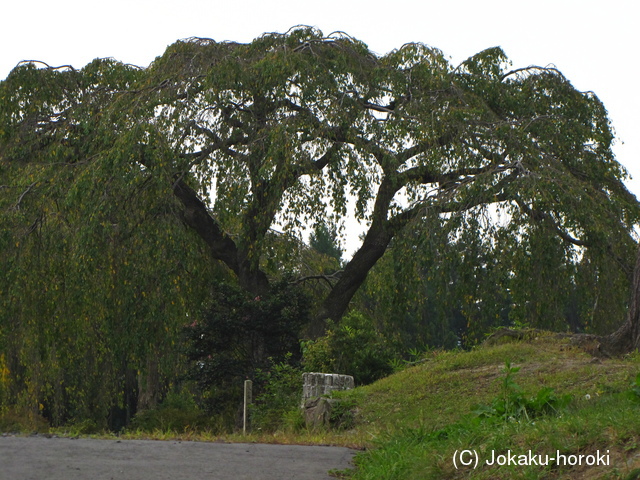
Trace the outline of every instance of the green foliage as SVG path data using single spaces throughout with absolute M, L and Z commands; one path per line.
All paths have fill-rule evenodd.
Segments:
M 263 312 L 249 299 L 279 295 L 269 293 L 284 273 L 321 279 L 327 286 L 313 290 L 317 318 L 335 320 L 327 347 L 326 366 L 352 369 L 364 383 L 382 375 L 390 355 L 381 337 L 410 348 L 424 345 L 450 347 L 474 344 L 489 328 L 514 322 L 547 328 L 602 331 L 624 311 L 635 244 L 632 233 L 640 217 L 639 203 L 623 184 L 628 174 L 611 153 L 613 136 L 606 110 L 595 94 L 578 92 L 556 68 L 513 69 L 501 48 L 488 49 L 453 67 L 440 50 L 412 42 L 381 57 L 368 50 L 365 44 L 344 34 L 325 35 L 315 28 L 300 27 L 283 34 L 265 34 L 247 45 L 196 38 L 175 42 L 147 68 L 138 68 L 110 59 L 94 61 L 82 69 L 54 68 L 34 62 L 18 65 L 0 85 L 0 333 L 2 404 L 41 412 L 55 425 L 88 419 L 102 427 L 115 407 L 134 412 L 138 380 L 147 378 L 145 398 L 158 397 L 181 372 L 179 337 L 183 325 L 199 318 L 214 283 L 236 282 L 246 295 L 230 292 L 239 311 L 223 298 L 214 329 L 230 342 L 210 345 L 200 353 L 204 383 L 214 384 L 215 368 L 229 368 L 228 378 L 241 379 L 250 369 L 290 351 L 280 333 L 298 331 L 270 315 L 280 307 Z M 328 262 L 312 261 L 299 240 L 310 225 L 325 225 L 334 244 L 333 227 L 342 224 L 352 201 L 356 218 L 369 226 L 359 252 L 343 265 L 343 274 L 327 279 Z M 373 321 L 340 330 L 339 321 L 368 273 L 382 259 L 358 306 Z M 362 339 L 367 348 L 345 360 L 336 346 L 353 348 Z M 249 347 L 238 340 L 239 332 L 249 333 L 257 359 L 247 360 Z M 273 336 L 259 319 L 263 313 L 275 321 Z M 263 339 L 277 338 L 274 353 Z M 257 321 L 249 328 L 241 310 Z M 226 358 L 210 348 L 236 352 Z
M 635 378 L 638 368 L 638 358 L 610 359 L 595 363 L 580 350 L 566 348 L 566 342 L 548 337 L 516 343 L 477 347 L 470 351 L 436 352 L 420 365 L 404 370 L 371 385 L 348 392 L 358 402 L 357 429 L 364 436 L 362 440 L 368 447 L 353 460 L 357 468 L 346 477 L 356 480 L 370 479 L 433 480 L 464 478 L 488 480 L 578 478 L 585 474 L 598 478 L 625 478 L 639 441 L 640 418 L 637 414 L 638 401 L 628 394 L 629 378 Z M 489 466 L 484 464 L 493 451 L 498 455 L 510 450 L 515 454 L 532 452 L 553 455 L 557 450 L 567 455 L 592 454 L 611 450 L 611 464 L 600 469 L 568 466 Z M 528 414 L 540 413 L 529 421 L 522 415 L 518 421 L 506 421 L 496 415 L 487 419 L 470 412 L 473 403 L 489 405 L 504 398 L 504 389 L 517 395 L 513 384 L 519 384 L 522 401 L 537 403 L 535 407 L 526 406 Z M 481 462 L 476 469 L 454 469 L 452 458 L 461 449 L 476 449 Z M 542 393 L 539 402 L 525 392 L 548 392 L 541 384 L 553 389 L 553 395 L 561 401 L 555 402 Z M 504 357 L 518 362 L 518 368 L 512 363 L 504 368 Z M 569 397 L 575 399 L 568 404 L 562 402 Z
M 318 223 L 310 236 L 309 242 L 310 246 L 320 253 L 336 260 L 337 262 L 337 266 L 339 266 L 342 258 L 342 251 L 338 243 L 336 229 L 331 230 L 325 223 Z
M 580 322 L 579 326 L 576 330 L 601 335 L 605 335 L 616 329 L 620 323 L 619 319 L 624 318 L 627 314 L 630 287 L 629 272 L 622 271 L 610 262 L 610 256 L 605 252 L 592 250 L 587 251 L 577 265 L 575 276 L 575 286 L 572 292 L 569 307 L 573 307 L 576 316 Z M 635 253 L 629 250 L 629 258 L 634 258 Z
M 335 431 L 350 430 L 356 426 L 356 413 L 358 406 L 358 402 L 354 399 L 346 396 L 342 397 L 339 392 L 334 392 L 329 421 L 330 428 Z
M 356 384 L 368 384 L 391 373 L 393 369 L 391 362 L 394 356 L 393 347 L 383 335 L 377 331 L 369 318 L 357 311 L 351 311 L 343 319 L 339 325 L 330 325 L 326 335 L 316 340 L 303 342 L 303 364 L 306 371 L 344 374 L 353 376 Z
M 598 449 L 602 453 L 610 451 L 610 465 L 600 469 L 593 467 L 586 470 L 597 478 L 627 478 L 628 467 L 626 462 L 633 457 L 632 452 L 638 439 L 637 434 L 633 429 L 638 427 L 635 404 L 618 396 L 591 403 L 580 409 L 567 411 L 562 417 L 553 416 L 525 424 L 463 420 L 443 428 L 433 429 L 426 426 L 393 429 L 392 433 L 380 436 L 375 447 L 360 454 L 355 458 L 356 469 L 347 477 L 356 480 L 373 480 L 379 478 L 403 480 L 436 480 L 458 478 L 463 471 L 466 479 L 493 480 L 568 478 L 578 478 L 585 473 L 584 462 L 582 468 L 569 466 L 519 465 L 515 468 L 508 465 L 490 467 L 483 462 L 491 458 L 492 450 L 497 456 L 510 450 L 516 455 L 529 453 L 553 456 L 557 450 L 567 455 L 594 454 Z M 477 451 L 480 463 L 477 469 L 454 469 L 452 461 L 454 453 L 468 447 Z M 612 431 L 625 436 L 616 438 Z M 622 460 L 616 459 L 616 452 L 621 455 Z M 631 451 L 625 451 L 629 446 Z
M 302 418 L 300 406 L 302 395 L 302 369 L 291 364 L 292 355 L 288 353 L 280 363 L 269 358 L 270 365 L 267 370 L 257 369 L 255 373 L 254 385 L 259 393 L 255 398 L 251 411 L 251 426 L 254 431 L 270 432 L 285 427 L 296 429 L 302 425 Z
M 546 387 L 540 389 L 536 395 L 527 398 L 522 389 L 513 379 L 514 374 L 519 371 L 521 367 L 512 367 L 507 359 L 504 369 L 504 377 L 501 383 L 501 394 L 494 399 L 491 405 L 478 405 L 473 408 L 473 413 L 481 418 L 491 418 L 495 417 L 507 421 L 529 421 L 541 415 L 550 414 L 558 414 L 560 409 L 568 405 L 572 398 L 570 395 L 557 396 L 552 388 Z
M 236 286 L 224 283 L 217 286 L 210 300 L 210 304 L 203 316 L 185 328 L 185 352 L 190 365 L 188 376 L 197 383 L 202 393 L 202 399 L 208 412 L 217 412 L 234 408 L 242 398 L 242 386 L 245 379 L 254 379 L 258 372 L 263 372 L 275 363 L 283 362 L 293 354 L 293 360 L 299 357 L 299 333 L 308 316 L 309 304 L 306 295 L 298 288 L 283 280 L 266 296 L 254 297 Z
M 578 249 L 556 237 L 550 237 L 544 228 L 532 224 L 525 231 L 519 222 L 490 224 L 495 220 L 479 212 L 455 219 L 425 218 L 408 226 L 405 231 L 395 237 L 390 249 L 371 271 L 363 287 L 355 299 L 359 307 L 370 315 L 380 330 L 409 349 L 427 346 L 437 348 L 471 347 L 484 339 L 487 333 L 500 326 L 521 326 L 558 331 L 586 332 L 604 334 L 613 331 L 625 316 L 629 286 L 629 269 L 621 269 L 619 263 L 603 252 Z M 632 243 L 623 258 L 634 259 Z
M 158 374 L 152 390 L 160 390 L 167 377 L 175 377 L 179 364 L 176 337 L 188 314 L 193 314 L 207 290 L 203 279 L 214 271 L 202 262 L 203 251 L 192 245 L 193 237 L 175 217 L 175 202 L 168 185 L 135 162 L 141 157 L 135 131 L 123 116 L 116 122 L 106 106 L 141 77 L 142 71 L 112 60 L 96 60 L 81 70 L 36 69 L 34 64 L 19 65 L 0 86 L 0 112 L 3 128 L 0 144 L 0 210 L 2 217 L 0 235 L 0 344 L 6 381 L 0 389 L 3 404 L 38 409 L 54 424 L 93 422 L 101 429 L 106 426 L 114 408 L 135 411 L 136 372 L 146 376 L 151 365 Z
M 639 372 L 636 376 L 631 388 L 631 392 L 638 397 L 640 397 L 640 374 Z
M 16 407 L 9 407 L 0 410 L 0 433 L 21 433 L 25 432 L 34 433 L 32 432 L 44 433 L 48 432 L 50 427 L 49 422 L 39 414 L 37 414 L 32 411 Z
M 170 431 L 178 433 L 182 433 L 190 431 L 200 431 L 207 430 L 217 427 L 216 422 L 210 418 L 207 414 L 198 407 L 192 394 L 186 391 L 180 392 L 170 392 L 160 404 L 156 408 L 142 411 L 137 413 L 127 428 L 128 431 L 135 431 L 154 432 L 158 431 L 165 432 Z
M 191 237 L 170 214 L 170 206 L 150 183 L 140 180 L 140 189 L 130 192 L 119 176 L 125 174 L 116 167 L 97 164 L 90 168 L 79 167 L 67 179 L 77 192 L 51 189 L 51 171 L 38 173 L 39 187 L 30 192 L 12 226 L 5 231 L 13 248 L 5 248 L 0 255 L 7 275 L 0 282 L 2 312 L 0 320 L 6 367 L 14 380 L 4 395 L 7 402 L 28 406 L 43 404 L 48 418 L 56 425 L 71 419 L 90 417 L 99 423 L 104 422 L 110 407 L 124 404 L 125 379 L 131 370 L 146 370 L 148 359 L 160 357 L 160 369 L 165 374 L 175 374 L 178 353 L 174 346 L 177 332 L 203 291 L 194 267 L 202 253 L 187 247 Z M 14 169 L 17 176 L 26 174 L 27 167 Z M 25 230 L 36 219 L 34 230 Z
M 65 425 L 64 430 L 64 434 L 75 437 L 82 435 L 88 435 L 95 434 L 104 433 L 104 425 L 101 421 L 101 424 L 96 423 L 93 419 L 84 419 L 73 421 Z
M 483 219 L 470 215 L 457 221 L 446 221 L 436 217 L 425 218 L 408 226 L 406 230 L 395 238 L 390 250 L 373 268 L 357 300 L 388 338 L 393 338 L 407 350 L 426 347 L 447 349 L 473 345 L 491 327 L 508 324 L 511 310 L 510 287 L 508 281 L 509 263 L 504 261 L 499 250 L 500 242 L 491 242 L 491 235 L 496 233 L 483 227 Z

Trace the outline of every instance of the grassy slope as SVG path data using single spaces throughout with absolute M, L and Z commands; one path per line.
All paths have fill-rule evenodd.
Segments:
M 360 455 L 354 479 L 428 479 L 465 478 L 489 479 L 536 478 L 608 478 L 637 479 L 634 469 L 639 468 L 638 442 L 640 438 L 640 399 L 631 394 L 631 386 L 640 368 L 640 357 L 636 354 L 623 359 L 599 360 L 570 345 L 567 340 L 541 335 L 528 340 L 481 347 L 470 352 L 435 352 L 421 364 L 349 393 L 359 406 L 356 428 L 344 436 L 354 443 L 369 444 L 372 448 Z M 527 397 L 533 396 L 544 387 L 552 387 L 557 395 L 570 394 L 574 400 L 556 414 L 514 421 L 495 418 L 481 422 L 471 412 L 473 405 L 488 404 L 501 395 L 506 360 L 521 369 L 512 377 Z M 604 453 L 609 450 L 610 466 L 572 467 L 519 466 L 491 467 L 483 464 L 493 449 L 498 456 L 509 449 L 515 453 L 554 454 L 558 450 L 565 455 Z M 476 449 L 482 462 L 476 470 L 455 470 L 452 460 L 455 450 Z

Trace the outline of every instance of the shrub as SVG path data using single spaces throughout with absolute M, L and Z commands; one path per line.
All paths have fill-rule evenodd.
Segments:
M 0 410 L 0 433 L 36 432 L 48 432 L 50 427 L 48 421 L 40 415 L 35 414 L 31 411 L 26 409 L 15 407 L 10 407 Z
M 253 297 L 235 285 L 227 284 L 218 285 L 208 308 L 202 318 L 185 329 L 185 352 L 189 362 L 188 378 L 195 381 L 200 391 L 202 404 L 207 411 L 234 417 L 242 403 L 242 386 L 245 379 L 254 379 L 256 371 L 267 371 L 274 362 L 283 362 L 288 354 L 292 354 L 294 359 L 299 359 L 299 330 L 307 322 L 310 302 L 300 289 L 284 281 L 273 286 L 270 293 L 261 297 Z M 255 389 L 260 390 L 260 381 Z
M 161 431 L 167 431 L 182 432 L 207 428 L 211 428 L 213 425 L 211 420 L 197 405 L 193 397 L 190 393 L 184 391 L 182 392 L 170 392 L 157 408 L 138 412 L 129 425 L 129 430 L 140 430 L 148 432 Z
M 289 427 L 295 430 L 301 425 L 303 420 L 300 410 L 300 405 L 302 397 L 302 369 L 291 364 L 292 354 L 287 354 L 284 361 L 277 362 L 270 358 L 270 368 L 266 370 L 260 369 L 256 371 L 255 382 L 259 392 L 255 399 L 251 414 L 252 428 L 267 431 L 274 431 L 282 427 Z
M 372 322 L 360 312 L 352 311 L 345 316 L 339 325 L 331 323 L 326 335 L 314 341 L 303 342 L 303 365 L 306 371 L 344 374 L 353 376 L 356 384 L 368 384 L 393 372 L 392 361 L 394 357 L 392 349 L 382 334 L 376 330 Z

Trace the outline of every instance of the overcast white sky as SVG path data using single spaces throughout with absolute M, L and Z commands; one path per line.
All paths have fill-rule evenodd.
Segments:
M 283 32 L 298 24 L 317 26 L 326 34 L 339 30 L 363 41 L 376 53 L 383 54 L 408 42 L 421 42 L 440 48 L 456 64 L 485 48 L 501 45 L 516 67 L 555 64 L 579 90 L 593 90 L 606 105 L 618 136 L 615 151 L 618 159 L 634 177 L 628 187 L 640 197 L 640 96 L 638 92 L 638 51 L 640 40 L 636 2 L 629 0 L 442 0 L 436 1 L 378 0 L 326 0 L 318 2 L 253 0 L 114 0 L 102 2 L 70 0 L 3 1 L 0 18 L 0 80 L 21 60 L 36 59 L 55 65 L 71 64 L 78 69 L 97 57 L 113 57 L 124 62 L 146 66 L 177 39 L 196 36 L 247 42 L 265 32 Z

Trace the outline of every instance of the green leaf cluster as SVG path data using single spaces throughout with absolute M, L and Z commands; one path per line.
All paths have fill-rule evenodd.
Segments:
M 396 354 L 397 347 L 382 335 L 375 327 L 372 321 L 360 312 L 354 310 L 347 314 L 339 325 L 330 324 L 326 335 L 317 339 L 303 342 L 303 366 L 306 371 L 344 374 L 353 376 L 356 384 L 365 385 L 388 375 L 393 372 L 392 361 Z
M 240 402 L 244 379 L 257 380 L 254 391 L 256 397 L 269 394 L 269 383 L 264 381 L 263 372 L 299 361 L 300 356 L 298 340 L 309 313 L 309 300 L 301 289 L 282 280 L 268 295 L 254 297 L 233 284 L 223 283 L 217 286 L 202 315 L 184 328 L 184 349 L 188 364 L 187 378 L 194 381 L 198 387 L 200 404 L 209 412 L 231 412 L 231 417 Z M 266 383 L 267 392 L 261 392 L 265 387 Z

